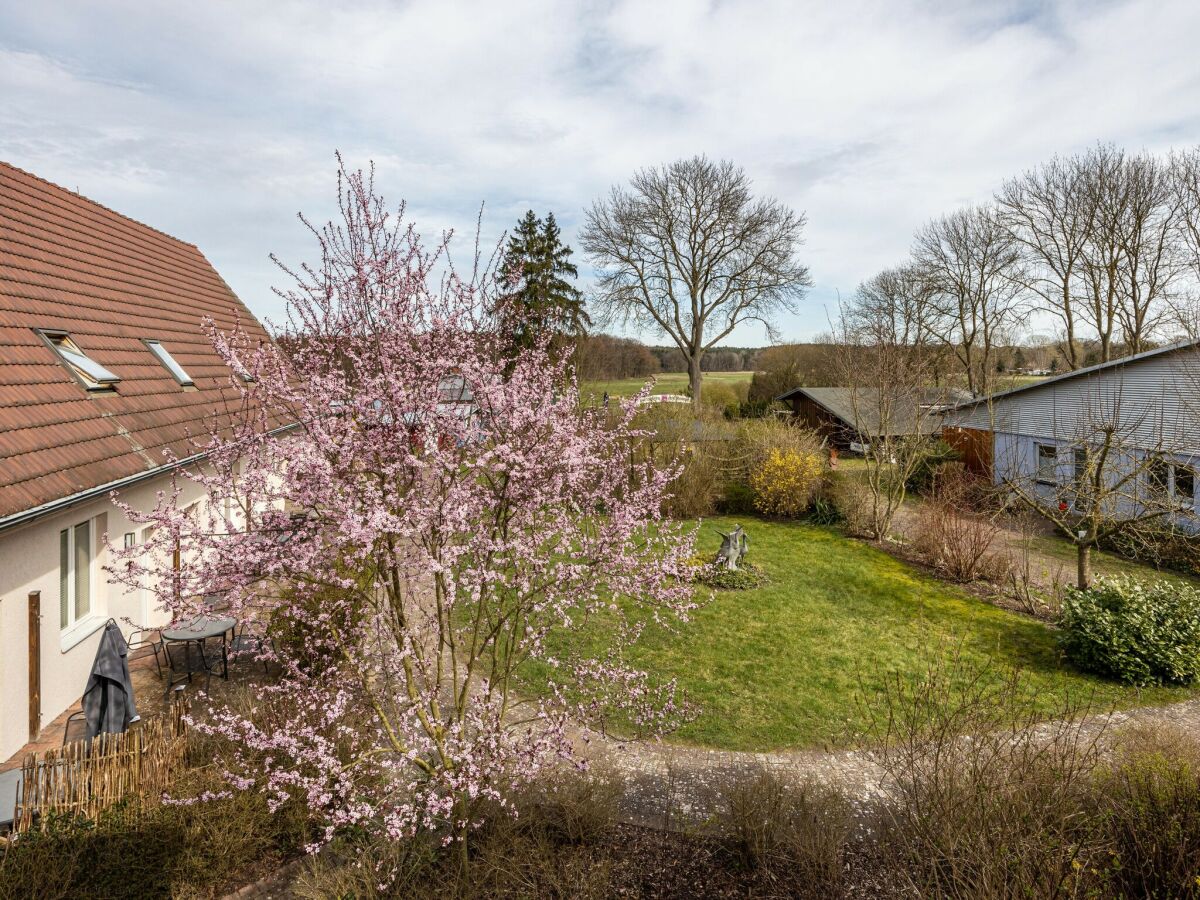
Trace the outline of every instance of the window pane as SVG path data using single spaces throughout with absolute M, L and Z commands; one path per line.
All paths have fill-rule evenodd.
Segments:
M 1195 493 L 1195 471 L 1185 466 L 1176 466 L 1174 470 L 1175 474 L 1175 495 L 1177 501 L 1190 507 L 1194 505 Z
M 179 383 L 184 386 L 192 386 L 194 382 L 187 373 L 160 342 L 147 340 L 146 343 L 149 349 Z
M 69 623 L 69 601 L 70 569 L 69 530 L 62 530 L 60 534 L 60 628 L 65 629 Z
M 90 522 L 85 522 L 74 527 L 74 551 L 75 619 L 77 620 L 88 614 L 90 607 L 90 560 L 91 554 L 90 531 Z
M 1051 481 L 1056 480 L 1057 447 L 1050 445 L 1039 445 L 1037 447 L 1037 475 L 1040 480 Z

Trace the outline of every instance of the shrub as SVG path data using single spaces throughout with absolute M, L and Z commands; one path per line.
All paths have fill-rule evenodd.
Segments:
M 786 896 L 832 897 L 841 894 L 846 846 L 850 834 L 851 810 L 848 801 L 834 789 L 812 782 L 793 784 L 766 768 L 721 786 L 723 807 L 718 824 L 734 856 L 744 868 L 755 871 L 780 888 L 790 888 Z
M 303 811 L 291 803 L 272 814 L 265 794 L 240 791 L 227 798 L 182 805 L 118 805 L 103 812 L 95 822 L 61 817 L 9 844 L 0 861 L 0 897 L 77 898 L 145 898 L 198 897 L 220 895 L 240 881 L 262 875 L 271 864 L 296 853 L 311 836 L 307 834 Z M 177 784 L 173 793 L 187 797 L 224 786 L 211 772 L 193 772 Z
M 678 458 L 681 468 L 680 474 L 672 485 L 665 512 L 672 517 L 683 519 L 694 518 L 710 515 L 716 510 L 717 502 L 725 492 L 726 479 L 722 471 L 721 462 L 710 448 L 703 443 L 683 448 Z
M 1125 558 L 1189 575 L 1200 575 L 1200 538 L 1157 525 L 1143 523 L 1116 532 L 1101 541 L 1101 547 Z
M 858 478 L 851 476 L 841 476 L 833 479 L 829 491 L 829 497 L 848 533 L 858 537 L 873 537 L 874 522 L 872 507 L 874 500 L 870 488 Z
M 907 480 L 907 488 L 915 493 L 928 494 L 933 490 L 938 477 L 947 467 L 961 459 L 961 454 L 944 441 L 938 439 L 929 443 L 924 454 L 920 456 Z
M 733 515 L 740 514 L 750 514 L 755 512 L 755 498 L 753 489 L 747 484 L 739 481 L 730 481 L 725 484 L 723 497 L 720 504 L 723 512 Z
M 951 580 L 967 583 L 981 579 L 1000 581 L 1009 563 L 1008 558 L 992 550 L 1000 526 L 995 516 L 975 509 L 976 482 L 964 472 L 947 467 L 942 470 L 935 480 L 931 496 L 919 507 L 915 548 L 928 564 Z
M 286 601 L 273 612 L 268 624 L 268 635 L 286 656 L 296 660 L 309 675 L 319 675 L 340 661 L 336 634 L 349 632 L 354 626 L 354 620 L 363 615 L 364 603 L 356 599 L 356 593 L 330 584 L 318 587 L 305 587 L 285 586 L 280 593 Z M 329 618 L 328 610 L 335 610 L 335 618 Z
M 708 586 L 722 590 L 747 590 L 756 588 L 770 582 L 769 576 L 759 566 L 743 561 L 737 570 L 729 570 L 722 567 L 711 567 L 707 569 L 701 580 Z
M 841 524 L 845 521 L 844 517 L 834 501 L 825 493 L 819 491 L 814 497 L 808 515 L 809 520 L 815 525 L 831 526 Z
M 1146 583 L 1127 577 L 1098 580 L 1087 590 L 1071 589 L 1067 592 L 1060 621 L 1061 642 L 1068 656 L 1079 668 L 1109 676 L 1134 685 L 1161 684 L 1192 684 L 1200 675 L 1200 592 L 1191 587 L 1162 581 Z
M 741 402 L 745 401 L 749 385 L 736 385 L 711 381 L 703 385 L 701 394 L 703 407 L 723 413 L 729 407 L 739 408 Z
M 1094 778 L 1090 821 L 1095 822 L 1097 836 L 1109 849 L 1110 856 L 1100 870 L 1106 896 L 1141 897 L 1200 897 L 1200 748 L 1195 735 L 1175 729 L 1140 726 L 1119 736 L 1112 761 L 1099 769 Z
M 1089 708 L 1067 701 L 1054 713 L 1054 721 L 1039 723 L 1045 714 L 1027 678 L 1014 671 L 997 681 L 989 667 L 977 668 L 954 654 L 934 665 L 924 678 L 892 681 L 883 706 L 887 735 L 879 759 L 894 792 L 882 808 L 881 846 L 908 895 L 926 898 L 1072 897 L 1089 895 L 1078 889 L 1087 864 L 1097 849 L 1083 833 L 1088 780 L 1101 751 L 1095 733 L 1081 724 Z
M 806 510 L 819 483 L 823 470 L 823 460 L 815 453 L 774 448 L 750 476 L 750 485 L 754 492 L 756 509 L 765 514 L 786 517 L 797 517 Z

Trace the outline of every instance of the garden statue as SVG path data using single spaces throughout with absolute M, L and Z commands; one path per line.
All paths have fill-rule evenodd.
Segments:
M 737 571 L 739 565 L 745 557 L 747 551 L 749 539 L 742 526 L 738 525 L 728 534 L 718 531 L 724 539 L 715 560 L 716 564 L 730 571 Z

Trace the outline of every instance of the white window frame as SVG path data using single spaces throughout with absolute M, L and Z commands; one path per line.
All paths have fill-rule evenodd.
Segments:
M 100 560 L 97 552 L 98 532 L 102 517 L 93 517 L 59 530 L 59 630 L 62 650 L 67 650 L 94 632 L 105 619 L 101 601 Z M 79 529 L 87 527 L 87 608 L 81 614 L 78 608 L 78 549 Z
M 158 339 L 143 339 L 143 342 L 159 362 L 183 388 L 195 387 L 194 381 L 167 349 Z

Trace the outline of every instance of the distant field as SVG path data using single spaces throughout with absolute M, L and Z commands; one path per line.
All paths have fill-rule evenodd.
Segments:
M 606 391 L 611 397 L 620 397 L 631 396 L 639 391 L 650 378 L 634 378 L 610 381 L 589 381 L 581 383 L 580 390 L 582 397 L 586 400 L 590 394 L 600 399 Z M 651 378 L 656 382 L 651 393 L 658 394 L 685 394 L 688 386 L 688 377 L 686 373 L 676 372 L 672 373 L 659 373 Z M 750 382 L 754 373 L 747 371 L 741 372 L 710 372 L 704 374 L 704 384 L 724 384 L 735 385 Z

